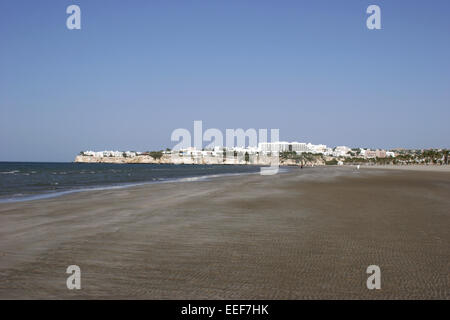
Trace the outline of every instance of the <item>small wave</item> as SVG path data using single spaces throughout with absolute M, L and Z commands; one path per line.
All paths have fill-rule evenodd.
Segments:
M 12 170 L 14 171 L 10 171 L 0 172 L 0 174 L 13 174 L 21 172 L 18 170 Z

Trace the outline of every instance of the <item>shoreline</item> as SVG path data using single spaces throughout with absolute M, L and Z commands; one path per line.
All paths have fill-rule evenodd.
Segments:
M 63 190 L 54 192 L 45 193 L 13 198 L 0 198 L 0 204 L 25 202 L 56 198 L 75 193 L 86 192 L 91 192 L 107 190 L 124 189 L 148 185 L 165 183 L 189 182 L 206 180 L 231 176 L 235 176 L 259 174 L 259 171 L 255 172 L 227 173 L 196 176 L 177 178 L 173 178 L 157 181 L 148 181 L 133 183 L 124 182 L 124 183 L 109 185 L 102 185 L 83 187 L 76 189 Z M 450 165 L 360 165 L 360 170 L 367 169 L 372 169 L 387 170 L 437 172 L 450 172 Z M 330 168 L 334 167 L 339 168 L 356 168 L 357 165 L 347 165 L 328 165 L 304 166 L 303 169 L 322 168 Z M 300 166 L 286 165 L 280 165 L 280 173 L 287 172 L 290 170 L 300 169 Z M 210 165 L 208 164 L 191 164 L 197 166 Z M 119 165 L 123 163 L 115 163 Z M 144 163 L 136 163 L 139 164 L 146 164 Z
M 124 189 L 148 185 L 167 183 L 177 183 L 184 182 L 203 181 L 218 178 L 233 176 L 259 174 L 259 171 L 255 172 L 226 173 L 204 175 L 200 176 L 192 176 L 176 178 L 169 178 L 157 181 L 149 181 L 134 183 L 129 183 L 125 182 L 120 184 L 99 186 L 83 187 L 76 189 L 63 190 L 54 192 L 44 193 L 26 196 L 19 198 L 0 198 L 0 204 L 24 202 L 48 199 L 59 197 L 75 193 L 101 191 L 107 190 Z

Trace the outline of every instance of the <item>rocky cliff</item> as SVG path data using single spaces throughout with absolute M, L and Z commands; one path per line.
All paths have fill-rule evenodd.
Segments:
M 224 161 L 223 157 L 207 156 L 194 158 L 194 157 L 185 156 L 181 157 L 173 157 L 170 155 L 165 154 L 158 158 L 154 158 L 148 155 L 140 155 L 133 157 L 99 157 L 80 155 L 76 156 L 74 162 L 81 163 L 109 163 L 122 164 L 131 163 L 136 164 L 140 163 L 157 164 L 227 164 L 234 165 L 232 164 L 251 165 L 271 165 L 271 158 L 264 156 L 250 157 L 249 161 L 245 161 L 244 157 L 236 157 L 228 158 Z M 293 159 L 280 159 L 279 164 L 283 166 L 298 166 L 301 164 Z M 325 165 L 323 159 L 318 158 L 311 161 L 306 161 L 302 164 L 308 166 L 317 165 Z

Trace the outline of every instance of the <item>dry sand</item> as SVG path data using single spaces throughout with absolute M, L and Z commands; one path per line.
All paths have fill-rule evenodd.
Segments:
M 18 203 L 0 204 L 0 298 L 70 298 L 223 299 L 450 299 L 450 172 L 432 172 L 343 168 L 296 168 L 292 172 L 273 176 L 257 175 L 221 178 L 208 181 L 159 184 L 116 190 L 85 192 L 49 199 Z M 73 264 L 81 267 L 81 290 L 67 290 L 66 285 L 66 267 Z M 373 264 L 381 267 L 381 290 L 367 290 L 366 285 L 366 267 Z

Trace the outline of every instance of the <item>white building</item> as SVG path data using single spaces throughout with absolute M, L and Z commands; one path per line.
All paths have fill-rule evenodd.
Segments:
M 349 156 L 348 154 L 351 150 L 352 149 L 346 146 L 337 146 L 333 152 L 333 154 L 332 155 L 336 157 L 344 157 Z
M 386 151 L 386 157 L 395 157 L 395 153 L 390 151 Z
M 308 144 L 300 142 L 265 142 L 263 143 L 259 143 L 258 150 L 265 154 L 273 152 L 294 152 L 298 153 L 309 152 L 319 153 L 326 146 L 322 145 L 313 145 L 309 142 Z
M 359 155 L 363 157 L 365 157 L 366 153 L 366 149 L 360 148 L 360 154 Z
M 275 152 L 282 152 L 289 151 L 289 143 L 287 142 L 261 142 L 263 143 L 259 143 L 258 148 L 261 152 L 265 154 Z
M 310 143 L 308 143 L 307 146 L 307 152 L 315 153 L 315 154 L 319 153 L 323 153 L 324 154 L 327 150 L 327 146 L 322 144 L 316 145 L 314 145 Z

